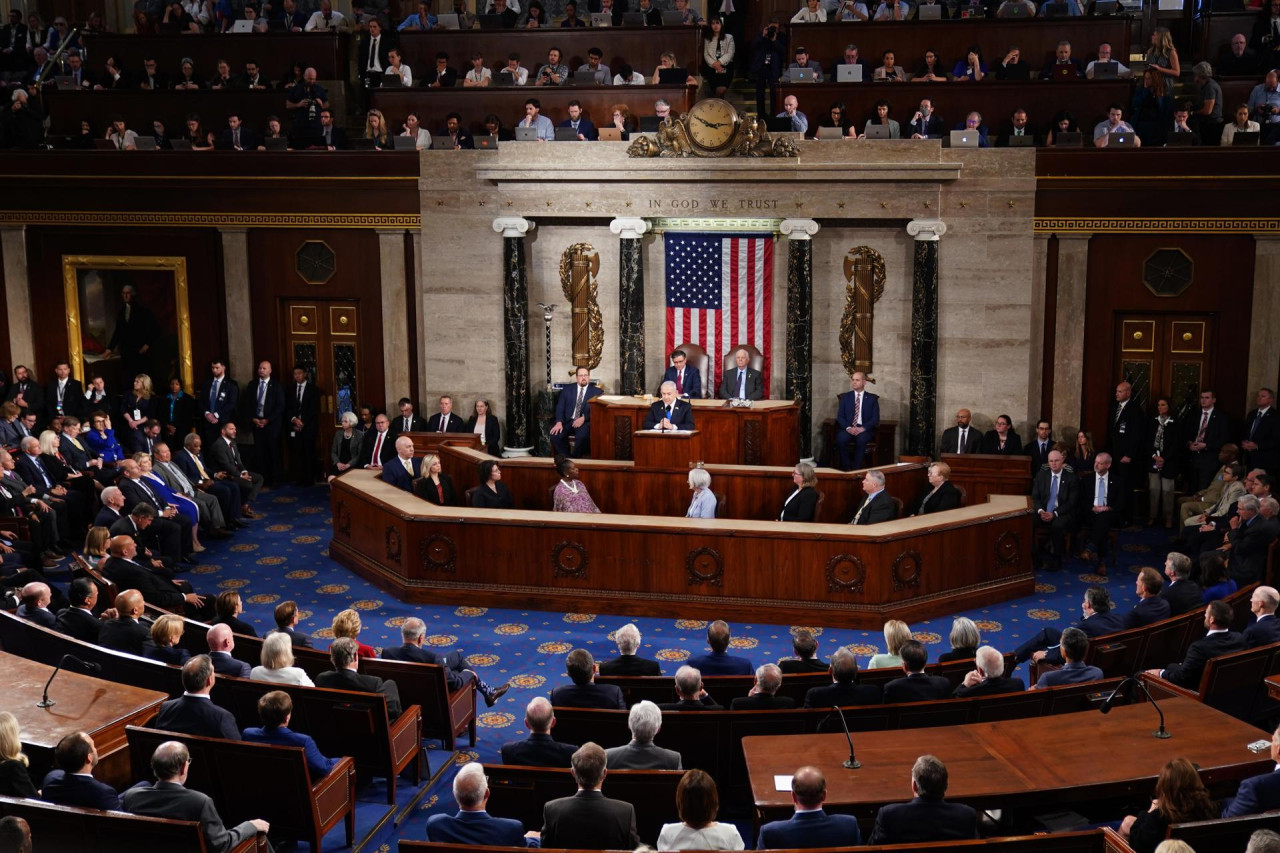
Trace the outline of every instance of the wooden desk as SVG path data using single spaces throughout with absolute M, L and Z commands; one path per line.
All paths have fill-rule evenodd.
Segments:
M 171 140 L 184 132 L 187 114 L 199 114 L 203 127 L 219 132 L 227 128 L 226 120 L 230 112 L 237 111 L 247 127 L 258 133 L 264 132 L 267 117 L 273 115 L 280 119 L 284 132 L 288 133 L 293 125 L 292 115 L 285 109 L 287 92 L 282 90 L 242 91 L 205 90 L 191 91 L 168 90 L 155 92 L 138 90 L 112 91 L 59 91 L 46 89 L 45 98 L 50 121 L 49 134 L 79 134 L 81 121 L 88 120 L 101 131 L 110 125 L 110 116 L 117 113 L 125 119 L 126 126 L 141 135 L 150 135 L 153 121 L 162 121 Z
M 144 58 L 156 58 L 158 69 L 171 78 L 179 73 L 181 58 L 192 58 L 198 78 L 205 82 L 216 75 L 218 59 L 227 59 L 234 74 L 242 76 L 246 62 L 257 62 L 262 75 L 275 85 L 291 72 L 293 63 L 316 68 L 318 77 L 322 81 L 346 78 L 350 36 L 336 33 L 269 33 L 248 34 L 174 35 L 142 36 L 116 33 L 85 36 L 84 41 L 90 62 L 85 66 L 100 74 L 107 57 L 115 57 L 117 66 L 131 75 L 142 74 Z
M 691 400 L 695 426 L 703 435 L 703 461 L 710 464 L 792 466 L 799 460 L 799 406 L 790 400 L 757 401 L 750 407 L 734 408 L 725 400 Z M 641 428 L 653 402 L 644 398 L 601 395 L 590 400 L 592 423 L 592 458 L 600 460 L 628 460 L 633 458 L 632 435 Z
M 1163 742 L 1150 736 L 1159 719 L 1149 703 L 1115 707 L 1108 716 L 1089 711 L 1052 717 L 884 732 L 854 740 L 861 769 L 848 771 L 841 766 L 849 751 L 843 734 L 751 737 L 742 740 L 758 822 L 783 818 L 793 811 L 790 793 L 775 791 L 773 775 L 789 775 L 805 763 L 819 767 L 827 780 L 827 810 L 852 814 L 869 821 L 880 806 L 909 799 L 910 769 L 921 754 L 934 754 L 949 767 L 947 798 L 981 809 L 1056 805 L 1124 796 L 1149 797 L 1161 768 L 1172 757 L 1186 757 L 1197 765 L 1211 793 L 1224 794 L 1239 780 L 1270 770 L 1274 764 L 1267 755 L 1250 753 L 1245 745 L 1266 735 L 1260 730 L 1190 699 L 1176 698 L 1160 701 L 1172 739 Z
M 661 432 L 650 430 L 638 430 L 632 437 L 635 452 L 637 469 L 663 470 L 678 470 L 687 471 L 702 461 L 702 448 L 701 433 L 697 430 L 677 432 Z
M 5 708 L 17 717 L 25 750 L 32 763 L 32 779 L 38 786 L 43 774 L 52 768 L 54 748 L 65 735 L 83 730 L 93 738 L 100 757 L 99 769 L 94 774 L 101 780 L 121 788 L 132 782 L 125 732 L 127 725 L 144 725 L 169 697 L 163 693 L 102 680 L 65 669 L 59 672 L 50 688 L 50 697 L 56 704 L 46 708 L 35 707 L 54 668 L 11 654 L 0 652 L 0 670 L 6 673 Z
M 441 446 L 447 444 L 453 446 L 484 450 L 484 446 L 480 436 L 475 433 L 449 433 L 409 432 L 401 434 L 408 436 L 412 440 L 415 456 L 422 456 L 428 453 L 438 453 Z

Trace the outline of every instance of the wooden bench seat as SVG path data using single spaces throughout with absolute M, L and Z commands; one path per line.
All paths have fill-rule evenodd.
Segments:
M 1183 840 L 1197 850 L 1218 853 L 1244 853 L 1250 836 L 1257 830 L 1264 829 L 1280 832 L 1280 813 L 1273 812 L 1268 814 L 1173 824 L 1168 827 L 1166 838 Z
M 474 747 L 476 742 L 476 691 L 470 683 L 455 691 L 449 690 L 444 666 L 434 664 L 377 659 L 361 659 L 359 666 L 362 673 L 394 681 L 398 685 L 402 703 L 418 705 L 422 710 L 422 732 L 424 737 L 439 739 L 444 749 L 451 752 L 455 749 L 456 739 L 464 732 L 468 733 L 469 745 Z
M 230 826 L 258 817 L 269 822 L 273 836 L 307 841 L 313 851 L 321 851 L 323 836 L 340 822 L 345 822 L 346 846 L 354 844 L 355 822 L 355 766 L 352 757 L 342 757 L 326 777 L 312 780 L 303 748 L 281 746 L 175 734 L 171 732 L 130 726 L 126 731 L 136 782 L 151 779 L 148 769 L 153 752 L 165 741 L 179 741 L 187 747 L 192 759 L 186 786 L 212 797 L 223 823 Z
M 1276 702 L 1269 698 L 1264 680 L 1268 676 L 1280 672 L 1280 642 L 1212 658 L 1206 662 L 1197 689 L 1193 690 L 1176 685 L 1162 678 L 1143 675 L 1151 686 L 1171 695 L 1180 695 L 1196 699 L 1211 707 L 1247 722 L 1261 721 L 1269 718 L 1277 707 Z

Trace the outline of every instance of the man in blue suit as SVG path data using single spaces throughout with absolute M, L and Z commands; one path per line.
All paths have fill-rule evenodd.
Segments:
M 401 436 L 395 440 L 396 457 L 385 462 L 382 471 L 382 478 L 384 482 L 411 493 L 413 480 L 420 477 L 421 469 L 421 459 L 413 457 L 413 442 L 408 436 Z
M 1274 587 L 1260 586 L 1252 593 L 1250 606 L 1256 620 L 1247 627 L 1243 634 L 1247 648 L 1254 648 L 1280 641 L 1280 621 L 1275 614 L 1280 602 L 1280 593 Z
M 761 828 L 756 849 L 842 847 L 861 845 L 861 837 L 857 819 L 848 815 L 828 815 L 822 807 L 826 794 L 825 778 L 817 767 L 805 766 L 798 769 L 792 778 L 791 789 L 795 812 L 789 820 L 768 823 Z
M 699 369 L 687 364 L 687 354 L 681 349 L 677 349 L 671 353 L 670 358 L 672 365 L 667 368 L 663 377 L 663 383 L 669 381 L 675 383 L 678 396 L 696 399 L 702 398 L 702 384 Z
M 515 819 L 491 817 L 485 809 L 489 794 L 483 767 L 479 762 L 471 762 L 460 768 L 453 781 L 453 794 L 460 807 L 456 815 L 437 814 L 428 819 L 426 826 L 426 841 L 466 845 L 475 845 L 540 847 L 540 838 L 526 833 L 521 823 Z
M 1270 752 L 1271 760 L 1276 763 L 1276 768 L 1269 772 L 1243 780 L 1240 784 L 1236 796 L 1225 801 L 1222 813 L 1222 818 L 1228 818 L 1259 814 L 1280 809 L 1280 727 L 1272 735 Z
M 119 794 L 109 785 L 94 778 L 92 773 L 99 759 L 94 742 L 87 733 L 80 731 L 64 736 L 56 746 L 54 758 L 57 768 L 46 775 L 41 786 L 41 796 L 45 801 L 59 805 L 105 810 L 118 810 L 122 807 Z
M 694 424 L 691 403 L 678 399 L 675 383 L 670 381 L 664 381 L 660 387 L 661 400 L 653 404 L 642 425 L 642 429 L 665 431 L 694 429 Z
M 1105 675 L 1100 668 L 1084 664 L 1083 659 L 1087 652 L 1089 639 L 1080 628 L 1069 628 L 1062 632 L 1060 647 L 1062 655 L 1066 661 L 1062 668 L 1045 672 L 1031 689 L 1040 689 L 1067 684 L 1083 683 L 1102 679 Z
M 912 768 L 911 788 L 914 798 L 911 802 L 886 805 L 878 811 L 868 845 L 916 843 L 963 839 L 978 838 L 978 817 L 974 809 L 966 805 L 946 802 L 944 797 L 948 783 L 948 772 L 942 761 L 931 755 L 921 755 Z
M 575 129 L 577 141 L 596 141 L 598 137 L 598 131 L 592 122 L 583 115 L 581 104 L 578 99 L 570 100 L 567 106 L 568 118 L 559 124 L 558 127 Z
M 749 659 L 727 655 L 726 651 L 731 641 L 731 633 L 728 624 L 722 620 L 716 620 L 709 625 L 707 631 L 707 643 L 711 650 L 709 654 L 694 656 L 687 661 L 688 665 L 698 670 L 703 676 L 724 675 L 753 675 L 755 670 Z
M 280 746 L 303 747 L 308 768 L 314 782 L 326 777 L 340 759 L 325 757 L 319 750 L 313 738 L 307 735 L 291 731 L 288 727 L 293 707 L 291 697 L 285 691 L 272 691 L 258 699 L 257 708 L 263 727 L 248 727 L 243 730 L 244 741 Z
M 1140 627 L 1168 618 L 1171 614 L 1170 602 L 1160 595 L 1164 585 L 1164 580 L 1155 568 L 1148 566 L 1142 568 L 1136 580 L 1136 593 L 1140 599 L 1125 619 L 1124 629 Z
M 851 376 L 851 391 L 841 395 L 837 415 L 837 425 L 836 442 L 842 470 L 852 470 L 863 467 L 866 463 L 866 447 L 873 439 L 880 420 L 880 410 L 877 396 L 865 391 L 866 379 L 865 373 L 858 371 Z
M 590 408 L 588 404 L 591 399 L 603 393 L 599 387 L 591 384 L 589 367 L 581 366 L 576 369 L 576 386 L 562 390 L 556 404 L 555 421 L 550 430 L 550 439 L 557 455 L 579 458 L 588 456 L 590 451 Z M 567 440 L 569 436 L 575 436 L 575 444 L 571 454 Z

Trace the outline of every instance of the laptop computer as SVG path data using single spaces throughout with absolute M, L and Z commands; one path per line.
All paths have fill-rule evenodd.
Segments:
M 1031 14 L 1024 4 L 1018 3 L 1019 4 L 1007 6 L 1004 11 L 1004 19 L 1025 19 L 1031 17 Z
M 54 78 L 55 88 L 59 91 L 73 91 L 78 88 L 75 83 L 73 77 L 68 75 L 59 75 Z
M 232 33 L 250 33 L 253 31 L 254 21 L 244 19 L 240 19 L 233 22 L 230 31 Z
M 496 87 L 512 87 L 517 85 L 516 75 L 515 75 L 505 68 L 492 76 L 492 81 Z
M 572 127 L 555 127 L 555 141 L 577 141 L 578 132 Z
M 950 148 L 977 148 L 979 144 L 979 135 L 977 131 L 971 130 L 953 130 L 950 134 Z
M 859 83 L 863 81 L 863 66 L 860 64 L 839 64 L 836 69 L 837 73 L 837 82 L 842 83 Z
M 815 137 L 820 140 L 825 140 L 840 139 L 844 138 L 844 132 L 842 128 L 838 127 L 834 127 L 820 126 Z
M 865 136 L 868 139 L 881 139 L 883 140 L 891 138 L 890 127 L 887 125 L 873 124 L 866 127 Z
M 613 23 L 611 13 L 590 13 L 591 26 L 596 28 L 607 27 L 612 27 Z
M 638 12 L 628 12 L 623 14 L 622 19 L 622 25 L 629 27 L 641 27 L 645 26 L 645 14 Z
M 1035 137 L 1031 135 L 1025 135 L 1021 136 L 1008 136 L 1008 147 L 1036 147 Z
M 157 150 L 157 146 L 155 138 L 151 136 L 138 136 L 135 140 L 135 149 L 140 151 L 144 150 L 151 151 Z
M 173 139 L 171 142 L 171 149 L 175 151 L 192 151 L 192 146 L 191 141 L 187 139 Z M 267 140 L 268 144 L 274 140 Z M 271 150 L 269 146 L 267 150 Z
M 1232 146 L 1255 146 L 1259 144 L 1261 134 L 1257 131 L 1239 131 L 1234 134 L 1232 142 Z
M 1119 10 L 1119 3 L 1114 0 L 1098 0 L 1094 6 L 1094 14 L 1098 16 L 1107 16 L 1116 14 Z
M 516 127 L 514 131 L 515 141 L 537 141 L 538 137 L 538 131 L 536 127 L 526 126 L 524 127 Z
M 687 81 L 689 74 L 687 70 L 683 68 L 667 68 L 665 69 L 659 69 L 658 76 L 659 85 L 682 85 Z
M 455 13 L 445 13 L 437 16 L 437 29 L 452 30 L 460 30 L 460 23 L 459 16 Z
M 1134 133 L 1127 131 L 1120 131 L 1108 133 L 1108 142 L 1107 147 L 1112 148 L 1130 148 L 1135 147 L 1134 140 Z
M 1170 133 L 1166 140 L 1166 146 L 1171 147 L 1177 147 L 1190 146 L 1195 144 L 1196 134 L 1184 131 L 1176 131 Z
M 1054 143 L 1056 147 L 1081 147 L 1083 143 L 1083 136 L 1081 132 L 1077 131 L 1063 131 L 1055 134 L 1054 139 Z
M 661 120 L 656 116 L 641 116 L 639 119 L 639 130 L 642 132 L 652 133 L 657 132 Z
M 664 26 L 677 26 L 683 24 L 683 13 L 677 10 L 666 10 L 661 13 L 662 22 Z
M 1093 80 L 1113 80 L 1118 79 L 1118 63 L 1115 61 L 1108 61 L 1104 62 L 1098 61 L 1093 64 Z
M 815 74 L 812 69 L 806 68 L 793 67 L 788 69 L 788 82 L 795 83 L 810 83 L 815 82 Z
M 499 15 L 489 15 L 479 15 L 477 19 L 480 29 L 485 30 L 494 30 L 503 28 L 503 16 Z
M 1050 19 L 1055 18 L 1060 18 L 1069 16 L 1069 8 L 1066 2 L 1046 2 L 1043 7 L 1043 17 Z
M 264 148 L 268 151 L 284 151 L 288 150 L 288 139 L 285 137 L 270 137 L 263 140 Z M 352 140 L 353 144 L 362 140 Z M 363 140 L 371 143 L 373 140 Z M 372 144 L 368 147 L 372 148 Z
M 605 85 L 599 80 L 594 72 L 578 72 L 576 71 L 571 73 L 568 82 L 570 85 L 579 86 L 594 86 Z
M 481 135 L 473 137 L 474 145 L 476 149 L 492 150 L 498 148 L 498 140 L 496 136 L 492 135 Z
M 399 74 L 392 73 L 387 73 L 382 76 L 381 87 L 386 89 L 403 88 L 403 81 Z
M 105 150 L 117 150 L 116 144 L 112 141 L 107 139 L 94 139 L 94 145 L 96 149 Z
M 1075 64 L 1054 64 L 1051 80 L 1074 80 L 1078 79 Z
M 355 151 L 371 151 L 375 150 L 375 140 L 368 138 L 356 138 L 349 141 L 349 149 Z M 283 150 L 281 149 L 274 149 L 268 146 L 268 150 Z M 274 140 L 267 140 L 268 144 Z
M 394 150 L 416 150 L 416 138 L 401 135 L 393 138 L 393 144 Z
M 922 4 L 917 7 L 918 15 L 918 20 L 925 21 L 938 21 L 942 19 L 942 6 L 939 2 L 938 4 Z
M 599 129 L 599 141 L 609 141 L 618 142 L 622 141 L 621 131 L 615 127 L 604 127 Z
M 768 116 L 765 120 L 767 130 L 774 133 L 792 132 L 793 128 L 792 119 L 786 115 L 778 117 Z

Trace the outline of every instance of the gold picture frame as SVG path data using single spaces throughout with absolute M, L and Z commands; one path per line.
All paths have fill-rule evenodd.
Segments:
M 81 296 L 84 280 L 92 273 L 114 273 L 124 271 L 149 272 L 166 272 L 171 273 L 173 304 L 165 307 L 165 319 L 172 321 L 172 327 L 162 326 L 162 330 L 176 337 L 173 355 L 184 389 L 194 392 L 194 375 L 191 338 L 191 324 L 188 300 L 188 279 L 186 258 L 170 256 L 91 256 L 65 255 L 61 258 L 67 318 L 68 353 L 73 375 L 87 385 L 85 342 L 86 331 Z M 151 377 L 159 389 L 169 377 Z M 172 308 L 172 317 L 168 316 L 168 308 Z

